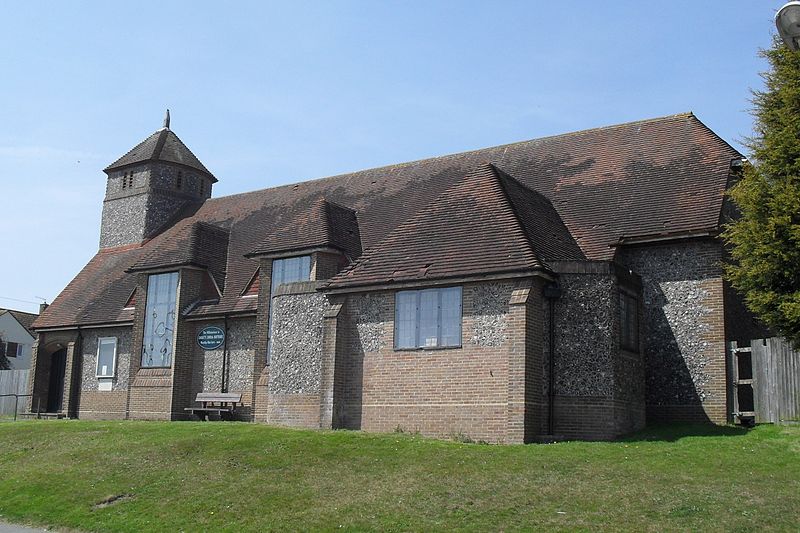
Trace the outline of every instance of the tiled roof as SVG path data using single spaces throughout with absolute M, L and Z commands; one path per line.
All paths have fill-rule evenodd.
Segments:
M 218 303 L 203 308 L 208 313 L 254 311 L 257 299 L 239 297 L 254 273 L 257 264 L 244 256 L 265 240 L 265 236 L 307 212 L 321 199 L 351 208 L 357 214 L 361 245 L 365 251 L 383 241 L 393 230 L 430 205 L 431 201 L 461 181 L 470 170 L 486 162 L 548 199 L 586 258 L 605 261 L 614 257 L 613 244 L 626 237 L 717 229 L 732 159 L 742 156 L 689 113 L 556 136 L 345 174 L 333 177 L 207 200 L 194 214 L 137 249 L 101 250 L 36 322 L 37 328 L 116 320 L 135 284 L 133 275 L 124 271 L 180 230 L 183 224 L 201 221 L 230 230 L 224 293 Z M 524 225 L 530 218 L 516 202 L 517 216 Z M 537 252 L 544 255 L 549 242 L 541 241 Z M 508 198 L 515 198 L 514 184 L 508 187 Z
M 339 249 L 354 259 L 361 254 L 361 243 L 356 213 L 351 209 L 320 198 L 313 203 L 309 209 L 299 212 L 280 227 L 273 228 L 266 238 L 247 255 L 253 256 L 282 253 L 318 247 L 329 247 Z
M 229 238 L 229 230 L 205 222 L 188 219 L 178 223 L 172 230 L 168 232 L 158 247 L 150 247 L 148 252 L 140 257 L 127 271 L 132 272 L 145 271 L 184 266 L 194 266 L 209 269 L 218 285 L 223 288 L 225 280 L 225 271 Z
M 398 282 L 442 279 L 463 276 L 541 270 L 546 268 L 548 259 L 586 259 L 571 237 L 548 200 L 541 195 L 523 186 L 487 162 L 469 172 L 413 216 L 389 233 L 385 239 L 371 248 L 355 263 L 330 281 L 328 289 Z
M 0 315 L 7 313 L 14 317 L 20 325 L 22 325 L 29 333 L 35 337 L 35 333 L 32 329 L 32 325 L 33 323 L 39 315 L 31 313 L 8 309 L 4 309 L 0 308 Z
M 178 137 L 169 128 L 163 128 L 155 132 L 116 161 L 104 169 L 106 172 L 142 162 L 155 160 L 176 163 L 201 171 L 216 182 L 216 178 L 210 172 Z

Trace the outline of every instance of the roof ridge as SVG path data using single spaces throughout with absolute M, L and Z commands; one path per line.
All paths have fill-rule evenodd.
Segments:
M 336 179 L 360 173 L 380 171 L 389 171 L 423 163 L 460 157 L 475 154 L 487 150 L 507 148 L 526 144 L 593 132 L 613 129 L 635 125 L 662 121 L 671 119 L 696 117 L 691 110 L 686 112 L 596 127 L 517 141 L 491 146 L 486 146 L 479 148 L 407 161 L 403 162 L 342 172 L 337 174 L 286 183 L 278 185 L 208 199 L 206 202 L 216 201 L 243 195 L 252 194 L 310 183 Z
M 158 160 L 160 157 L 166 142 L 169 131 L 168 128 L 162 128 L 156 132 L 159 136 L 152 153 L 149 159 L 154 160 Z
M 527 191 L 535 192 L 521 184 L 512 177 L 494 165 L 489 163 L 497 180 L 505 201 L 511 210 L 518 228 L 525 238 L 531 252 L 534 256 L 537 262 L 543 265 L 547 264 L 541 257 L 537 251 L 532 239 L 521 220 L 518 210 L 507 189 L 506 179 L 511 179 L 515 181 Z
M 0 308 L 0 314 L 7 312 L 10 313 L 16 313 L 34 316 L 38 316 L 38 314 L 36 313 L 28 312 L 14 309 L 4 308 Z

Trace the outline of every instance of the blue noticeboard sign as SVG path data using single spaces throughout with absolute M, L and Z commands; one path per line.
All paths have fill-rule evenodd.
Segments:
M 197 342 L 199 346 L 205 350 L 213 350 L 218 348 L 223 345 L 225 338 L 225 333 L 221 328 L 214 326 L 208 326 L 200 330 L 197 335 Z

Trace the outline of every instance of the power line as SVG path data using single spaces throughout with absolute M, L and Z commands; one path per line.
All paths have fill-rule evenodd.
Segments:
M 10 297 L 0 296 L 0 299 L 4 300 L 8 300 L 22 303 L 35 304 L 39 304 L 40 302 L 31 301 L 20 299 Z

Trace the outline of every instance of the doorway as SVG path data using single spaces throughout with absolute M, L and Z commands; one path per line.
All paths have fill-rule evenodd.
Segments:
M 66 364 L 66 348 L 63 348 L 51 354 L 49 382 L 46 411 L 49 413 L 56 413 L 62 409 L 63 403 L 64 384 Z

